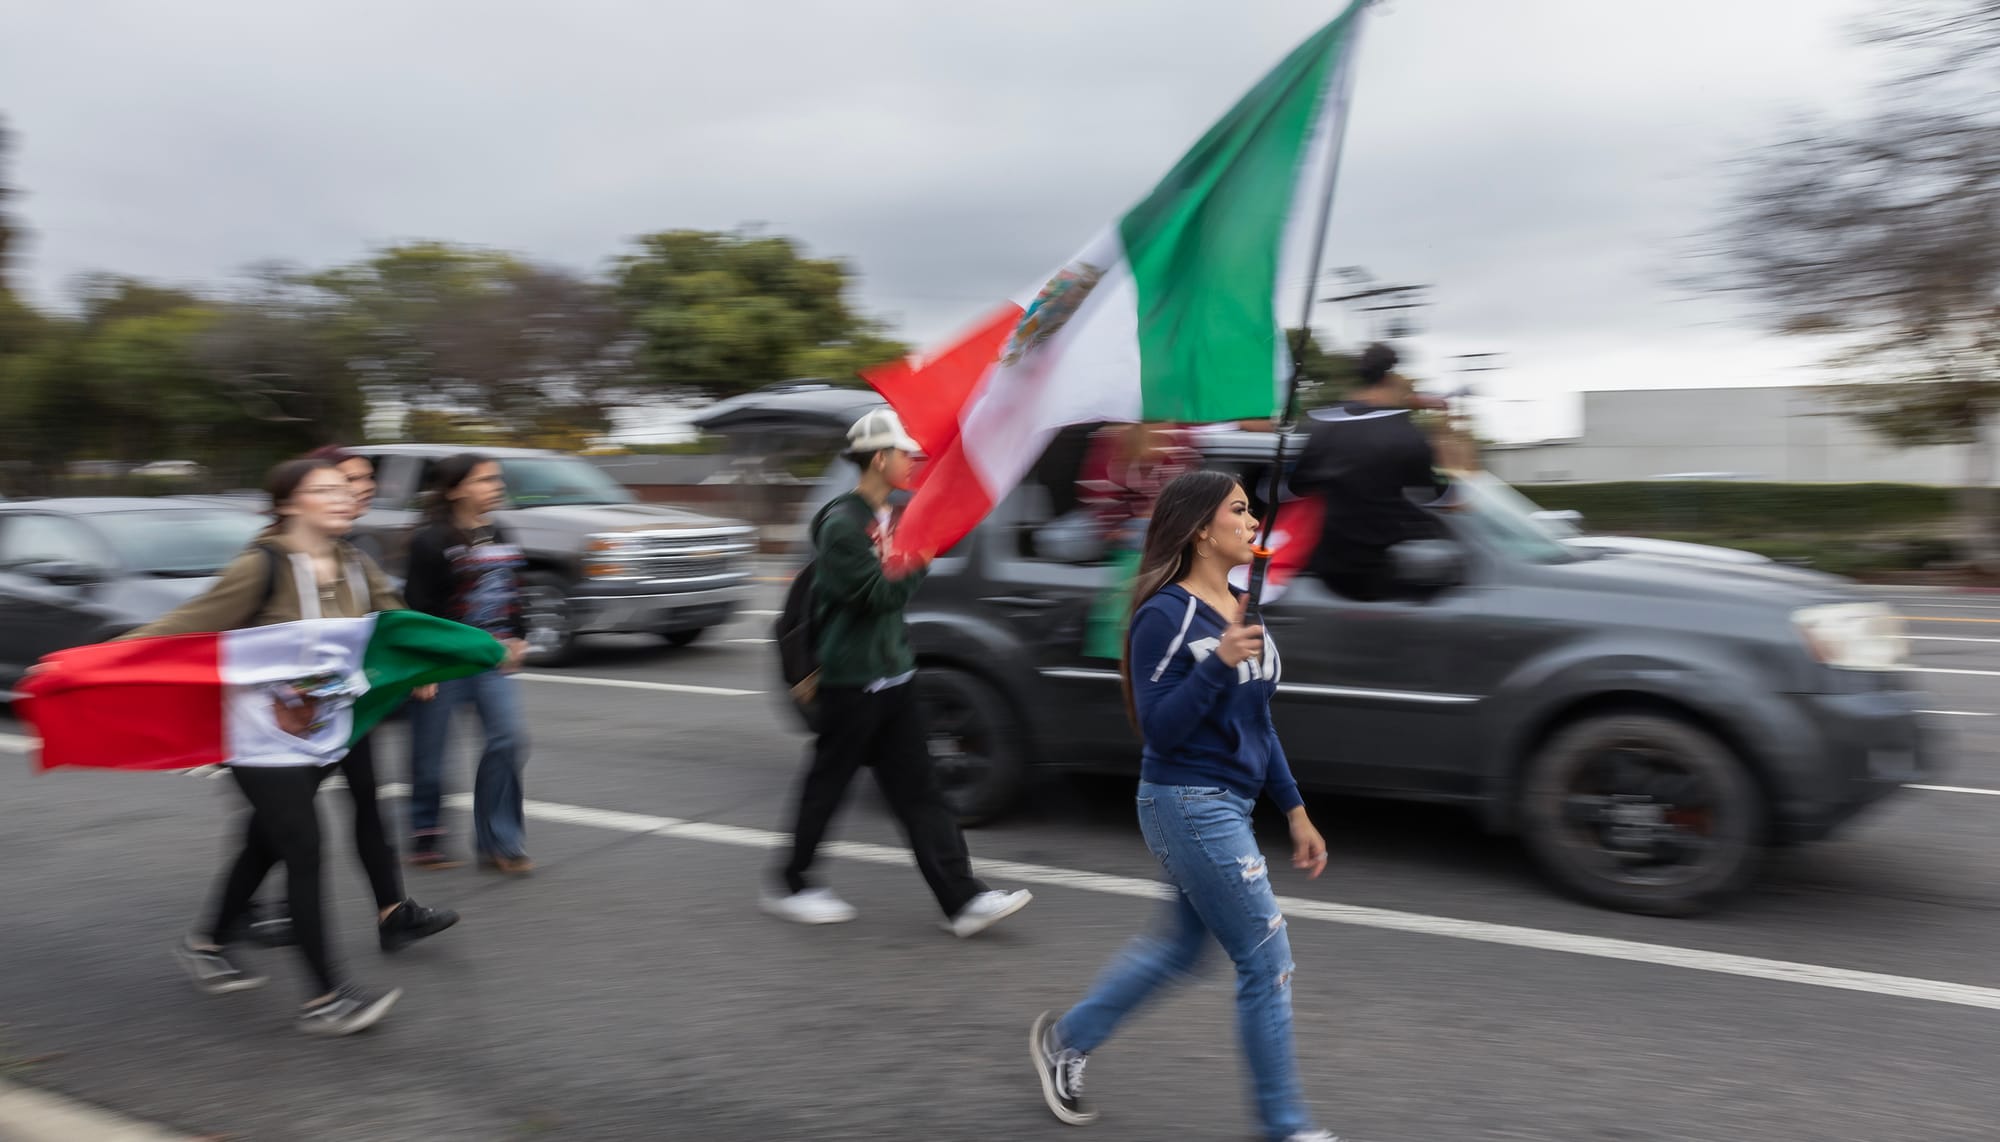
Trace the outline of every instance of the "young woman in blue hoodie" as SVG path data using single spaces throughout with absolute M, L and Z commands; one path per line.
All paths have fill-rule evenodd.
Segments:
M 1230 476 L 1211 471 L 1178 476 L 1163 489 L 1153 511 L 1134 594 L 1134 608 L 1122 666 L 1128 710 L 1144 744 L 1137 807 L 1143 835 L 1177 891 L 1156 930 L 1133 941 L 1100 977 L 1090 994 L 1059 1019 L 1046 1012 L 1032 1026 L 1031 1051 L 1049 1107 L 1062 1122 L 1082 1126 L 1096 1120 L 1080 1094 L 1085 1062 L 1125 1018 L 1166 984 L 1192 975 L 1214 937 L 1236 966 L 1238 1023 L 1260 1122 L 1268 1138 L 1285 1142 L 1338 1142 L 1313 1126 L 1300 1089 L 1291 1039 L 1291 959 L 1285 926 L 1250 819 L 1257 797 L 1266 795 L 1287 815 L 1296 867 L 1317 878 L 1327 862 L 1325 843 L 1307 815 L 1271 718 L 1269 704 L 1280 676 L 1279 648 L 1259 627 L 1244 625 L 1245 602 L 1227 583 L 1231 568 L 1250 562 L 1257 526 L 1244 491 Z

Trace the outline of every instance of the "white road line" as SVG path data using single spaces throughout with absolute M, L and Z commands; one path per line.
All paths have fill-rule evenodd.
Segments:
M 1949 668 L 1904 666 L 1901 669 L 1907 672 L 1931 674 L 1958 675 L 1993 677 L 2000 677 L 2000 670 L 1982 670 Z
M 735 697 L 760 695 L 765 691 L 744 689 L 597 677 L 559 675 L 535 673 L 520 673 L 515 677 L 528 681 L 701 695 Z
M 0 749 L 26 754 L 36 745 L 36 739 L 26 736 L 7 734 L 0 734 Z
M 1673 946 L 1287 897 L 1278 900 L 1287 917 L 1556 952 L 2000 1011 L 2000 989 Z M 789 835 L 756 828 L 710 823 L 529 800 L 525 806 L 528 817 L 615 831 L 769 850 L 789 844 Z M 1145 879 L 1012 861 L 981 859 L 974 862 L 979 872 L 997 879 L 1143 899 L 1166 899 L 1172 890 L 1165 884 Z M 909 850 L 861 842 L 835 842 L 822 847 L 832 854 L 865 863 L 908 866 L 914 863 Z
M 1914 641 L 1977 643 L 1987 644 L 2000 643 L 2000 638 L 1984 638 L 1957 636 L 1929 636 L 1905 635 L 1906 640 Z
M 1573 933 L 1287 897 L 1278 900 L 1287 917 L 1615 960 L 2000 1011 L 2000 989 Z M 535 819 L 614 831 L 768 850 L 790 843 L 789 835 L 768 830 L 532 800 L 525 803 L 526 814 Z M 1142 899 L 1166 899 L 1171 891 L 1164 883 L 1137 878 L 1012 861 L 978 859 L 976 869 L 995 878 Z M 909 850 L 863 842 L 833 842 L 822 847 L 829 853 L 865 863 L 908 867 L 914 863 Z M 1942 786 L 1911 786 L 1918 789 L 2000 796 L 2000 790 Z M 30 740 L 16 735 L 0 735 L 0 748 L 25 749 Z M 379 794 L 388 797 L 407 796 L 408 786 L 385 783 Z M 460 809 L 470 805 L 469 794 L 446 796 L 445 804 Z
M 1930 791 L 1950 793 L 2000 796 L 2000 789 L 1916 784 L 1911 784 L 1904 787 L 1916 790 Z
M 1961 711 L 1950 710 L 1919 710 L 1920 714 L 1940 716 L 1987 717 L 1997 716 L 1988 712 Z
M 745 644 L 760 645 L 772 643 L 775 640 L 768 638 L 737 638 L 727 640 L 728 642 L 736 644 Z
M 2000 611 L 2000 605 L 1988 605 L 1952 602 L 1907 602 L 1902 606 L 1932 609 L 1941 609 L 1975 611 Z
M 735 613 L 742 616 L 759 617 L 778 617 L 782 612 L 778 610 L 758 609 L 750 609 L 748 610 L 740 610 Z

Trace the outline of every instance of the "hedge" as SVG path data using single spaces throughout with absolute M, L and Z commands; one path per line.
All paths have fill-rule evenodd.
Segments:
M 1630 481 L 1534 485 L 1522 490 L 1544 509 L 1579 511 L 1589 532 L 1649 535 L 1684 533 L 1748 537 L 1932 529 L 1949 521 L 1956 488 L 1886 483 L 1819 484 L 1735 481 Z

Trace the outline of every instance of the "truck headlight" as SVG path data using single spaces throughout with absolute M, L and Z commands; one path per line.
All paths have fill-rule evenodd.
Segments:
M 1907 663 L 1907 642 L 1902 619 L 1888 606 L 1877 603 L 1845 603 L 1811 606 L 1794 611 L 1792 618 L 1809 652 L 1818 662 L 1837 668 L 1863 670 L 1899 670 Z

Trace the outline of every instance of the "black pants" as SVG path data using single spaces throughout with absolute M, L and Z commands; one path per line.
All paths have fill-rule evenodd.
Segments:
M 787 891 L 796 893 L 810 886 L 806 876 L 831 820 L 860 766 L 872 764 L 875 778 L 913 849 L 918 867 L 947 917 L 955 916 L 986 887 L 972 875 L 968 851 L 956 819 L 937 790 L 913 682 L 872 693 L 846 688 L 821 688 L 818 698 L 820 729 L 812 760 L 800 786 L 792 853 L 781 874 Z
M 378 800 L 378 789 L 371 735 L 362 737 L 338 764 L 353 801 L 353 835 L 356 854 L 369 881 L 378 909 L 392 908 L 403 900 L 403 887 L 395 852 L 387 841 Z
M 252 806 L 242 848 L 225 874 L 209 937 L 222 942 L 245 919 L 252 896 L 275 863 L 284 863 L 287 871 L 289 905 L 298 947 L 317 985 L 314 996 L 335 990 L 339 982 L 330 960 L 324 912 L 320 825 L 314 798 L 329 766 L 237 766 L 230 771 Z

